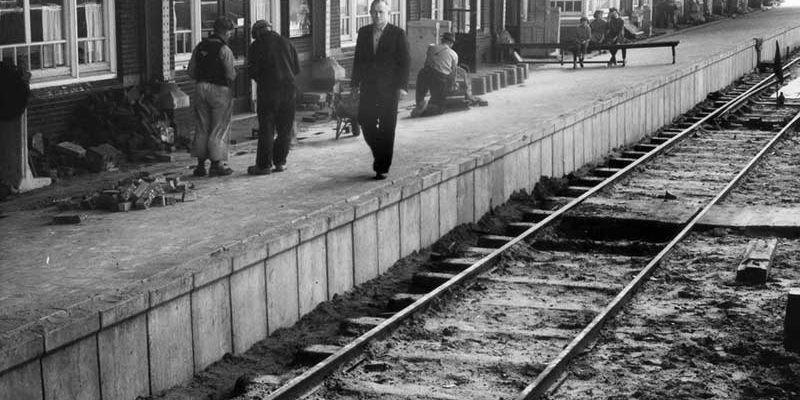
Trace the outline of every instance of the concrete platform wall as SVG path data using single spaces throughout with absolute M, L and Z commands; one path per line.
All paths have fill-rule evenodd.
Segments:
M 706 93 L 726 86 L 755 67 L 756 55 L 752 43 L 745 43 L 734 50 L 627 91 L 607 101 L 546 126 L 532 127 L 530 131 L 479 151 L 464 159 L 338 203 L 279 229 L 230 244 L 214 254 L 164 274 L 157 281 L 167 283 L 106 307 L 101 312 L 70 310 L 59 320 L 49 320 L 18 333 L 0 346 L 0 400 L 35 399 L 129 399 L 157 393 L 186 380 L 227 353 L 240 353 L 278 329 L 289 327 L 317 305 L 383 273 L 399 259 L 429 245 L 459 224 L 477 221 L 492 208 L 505 202 L 514 191 L 531 190 L 542 176 L 563 176 L 587 163 L 600 161 L 611 149 L 637 141 L 703 100 Z M 774 41 L 793 47 L 800 43 L 800 28 L 778 33 L 766 39 L 763 52 L 774 51 Z

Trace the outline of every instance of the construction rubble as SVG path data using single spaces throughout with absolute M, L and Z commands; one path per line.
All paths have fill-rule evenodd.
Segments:
M 162 207 L 174 205 L 179 202 L 189 202 L 197 199 L 194 184 L 181 181 L 180 177 L 174 176 L 151 175 L 146 172 L 139 172 L 134 175 L 120 181 L 111 187 L 105 188 L 84 196 L 74 197 L 55 200 L 54 204 L 61 213 L 53 218 L 54 224 L 71 224 L 83 222 L 85 215 L 77 214 L 74 211 L 103 210 L 113 212 L 125 212 L 133 210 L 144 210 L 153 207 Z

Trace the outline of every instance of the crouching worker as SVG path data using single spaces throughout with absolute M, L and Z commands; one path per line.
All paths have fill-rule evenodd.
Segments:
M 233 23 L 225 17 L 221 17 L 214 22 L 214 33 L 197 45 L 193 52 L 188 68 L 188 75 L 196 81 L 196 90 L 192 102 L 198 122 L 198 128 L 195 134 L 192 149 L 192 155 L 197 157 L 198 163 L 194 171 L 194 176 L 222 176 L 231 174 L 232 170 L 223 164 L 228 160 L 228 145 L 231 123 L 233 100 L 231 87 L 235 79 L 234 56 L 227 43 L 234 28 Z M 205 163 L 207 159 L 211 160 L 210 169 L 206 172 Z
M 416 87 L 416 106 L 412 113 L 412 118 L 424 114 L 438 114 L 444 111 L 446 94 L 455 81 L 458 62 L 458 55 L 452 48 L 455 42 L 453 32 L 444 32 L 441 38 L 440 44 L 431 44 L 428 48 L 424 67 L 418 72 Z M 429 90 L 431 94 L 430 108 L 426 110 L 425 97 Z

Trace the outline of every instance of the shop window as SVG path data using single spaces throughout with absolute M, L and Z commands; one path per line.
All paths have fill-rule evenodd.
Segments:
M 245 49 L 249 42 L 247 35 L 246 18 L 246 0 L 172 0 L 173 49 L 175 56 L 175 69 L 183 69 L 187 66 L 194 48 L 202 39 L 213 33 L 213 26 L 216 19 L 221 16 L 226 16 L 234 23 L 234 31 L 228 43 L 232 50 L 237 60 L 243 60 L 245 56 Z M 268 2 L 263 2 L 264 7 L 268 6 Z
M 371 24 L 371 17 L 369 11 L 372 0 L 340 0 L 340 30 L 342 46 L 354 45 L 355 43 L 358 30 L 362 27 Z M 405 27 L 404 19 L 405 11 L 405 0 L 389 1 L 390 9 L 390 23 L 397 26 Z
M 66 80 L 84 80 L 108 78 L 115 72 L 114 59 L 115 55 L 114 34 L 114 0 L 2 0 L 0 4 L 0 58 L 31 70 L 33 87 L 57 83 L 62 84 Z

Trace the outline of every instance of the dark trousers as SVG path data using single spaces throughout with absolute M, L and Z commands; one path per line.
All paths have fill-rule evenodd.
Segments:
M 431 95 L 430 103 L 442 106 L 445 101 L 445 94 L 450 85 L 450 76 L 444 74 L 429 67 L 424 67 L 418 73 L 416 85 L 416 104 L 419 105 L 423 104 L 427 92 L 430 91 Z
M 381 93 L 376 90 L 363 90 L 360 97 L 358 119 L 365 139 L 372 152 L 374 160 L 373 169 L 376 173 L 384 174 L 388 172 L 392 163 L 393 149 L 397 119 L 398 97 L 395 90 L 391 93 Z
M 285 83 L 271 87 L 259 88 L 257 95 L 258 99 L 257 111 L 259 126 L 259 134 L 256 159 L 256 166 L 260 168 L 270 168 L 274 165 L 285 165 L 288 155 L 295 115 L 296 91 L 294 84 Z

